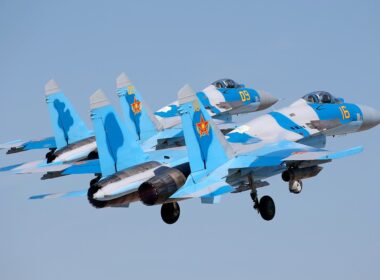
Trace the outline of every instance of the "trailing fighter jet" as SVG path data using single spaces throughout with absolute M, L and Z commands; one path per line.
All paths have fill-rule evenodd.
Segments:
M 0 171 L 11 171 L 19 173 L 51 172 L 42 177 L 42 179 L 54 178 L 61 175 L 53 170 L 63 170 L 67 163 L 98 158 L 95 140 L 92 131 L 89 131 L 69 101 L 62 92 L 55 81 L 51 80 L 45 85 L 45 93 L 54 134 L 54 141 L 47 140 L 23 142 L 16 145 L 13 143 L 0 146 L 0 148 L 10 148 L 7 153 L 13 153 L 33 149 L 49 147 L 51 151 L 46 154 L 46 161 L 42 160 L 9 166 L 0 169 Z M 152 114 L 148 106 L 144 101 L 141 95 L 123 72 L 117 79 L 117 91 L 125 118 L 125 125 L 130 126 L 129 130 L 133 137 L 142 144 L 142 148 L 146 151 L 150 150 L 170 148 L 184 145 L 184 141 L 179 118 L 176 112 L 176 103 L 169 104 L 170 110 L 164 108 Z M 218 87 L 212 85 L 197 94 L 208 109 L 211 115 L 222 120 L 218 120 L 219 127 L 231 130 L 231 125 L 237 126 L 230 122 L 231 116 L 235 114 L 252 112 L 265 109 L 276 103 L 278 99 L 262 91 L 257 91 L 236 83 L 230 79 L 223 79 L 215 82 Z
M 92 182 L 89 190 L 69 193 L 40 195 L 31 197 L 33 199 L 81 196 L 86 193 L 92 205 L 99 207 L 116 207 L 128 205 L 132 202 L 140 201 L 146 205 L 161 205 L 161 216 L 165 223 L 172 224 L 178 220 L 180 213 L 179 201 L 192 198 L 200 198 L 203 203 L 217 203 L 223 194 L 249 191 L 255 208 L 265 220 L 273 220 L 275 213 L 275 203 L 269 195 L 258 198 L 257 189 L 269 185 L 265 180 L 270 177 L 281 174 L 283 180 L 289 184 L 289 191 L 293 193 L 301 193 L 303 186 L 302 180 L 318 175 L 322 169 L 320 165 L 331 161 L 360 153 L 363 147 L 356 147 L 338 152 L 330 152 L 324 149 L 326 136 L 352 133 L 366 130 L 380 124 L 380 113 L 367 106 L 346 103 L 343 99 L 334 97 L 327 92 L 315 92 L 307 95 L 289 106 L 254 119 L 246 124 L 230 132 L 224 137 L 203 105 L 189 86 L 186 86 L 179 91 L 179 109 L 188 157 L 170 165 L 159 163 L 153 168 L 147 162 L 123 169 L 111 169 L 111 173 L 102 170 L 118 165 L 112 161 L 108 166 L 101 164 L 103 178 Z M 97 146 L 107 147 L 111 144 L 119 147 L 125 136 L 121 133 L 117 133 L 107 140 L 112 142 L 107 145 L 101 135 Z M 92 117 L 96 131 L 103 128 L 95 123 L 97 118 L 104 120 L 107 116 L 101 116 L 95 109 L 100 108 L 92 98 Z M 127 159 L 128 151 L 113 153 L 118 160 Z M 100 152 L 100 161 L 104 160 Z M 110 153 L 113 148 L 108 148 Z

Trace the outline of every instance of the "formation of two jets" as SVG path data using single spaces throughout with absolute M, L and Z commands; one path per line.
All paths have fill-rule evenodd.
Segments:
M 232 115 L 263 110 L 275 104 L 278 100 L 265 92 L 245 87 L 229 79 L 219 80 L 196 94 L 189 86 L 185 86 L 178 92 L 178 100 L 152 114 L 142 97 L 124 73 L 117 78 L 117 90 L 124 117 L 122 122 L 102 91 L 95 92 L 90 98 L 91 117 L 94 132 L 88 130 L 84 123 L 53 80 L 48 83 L 44 89 L 55 136 L 36 141 L 20 141 L 4 144 L 0 148 L 8 148 L 8 154 L 33 149 L 50 148 L 45 160 L 5 167 L 0 170 L 21 173 L 44 172 L 43 180 L 73 174 L 96 174 L 88 190 L 56 194 L 36 195 L 32 199 L 81 196 L 87 195 L 89 202 L 95 207 L 128 207 L 130 203 L 140 201 L 146 205 L 161 205 L 161 216 L 166 223 L 171 224 L 178 220 L 180 213 L 179 201 L 191 198 L 200 198 L 203 203 L 217 203 L 223 194 L 249 191 L 255 208 L 265 220 L 272 220 L 275 214 L 274 200 L 268 196 L 258 197 L 257 189 L 268 185 L 267 178 L 280 174 L 292 193 L 301 193 L 303 185 L 302 180 L 315 176 L 322 170 L 321 164 L 362 152 L 362 146 L 333 153 L 324 149 L 327 137 L 352 133 L 370 129 L 380 123 L 380 113 L 369 107 L 346 102 L 341 98 L 336 98 L 329 93 L 322 91 L 310 93 L 289 106 L 253 119 L 247 123 L 239 126 L 232 122 Z

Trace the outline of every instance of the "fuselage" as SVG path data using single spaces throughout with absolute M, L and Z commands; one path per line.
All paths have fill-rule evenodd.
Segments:
M 232 143 L 241 144 L 250 144 L 253 142 L 274 142 L 280 140 L 286 140 L 296 142 L 322 135 L 327 136 L 343 135 L 356 132 L 361 131 L 366 127 L 364 106 L 349 103 L 331 104 L 312 104 L 300 99 L 291 105 L 281 109 L 256 118 L 241 126 L 227 134 L 227 140 Z
M 90 137 L 85 139 L 69 145 L 61 149 L 57 150 L 54 154 L 54 159 L 50 162 L 55 163 L 65 163 L 82 160 L 87 159 L 88 159 L 91 153 L 95 153 L 97 148 L 96 143 L 95 137 Z
M 289 106 L 256 118 L 237 128 L 226 135 L 226 139 L 234 148 L 237 152 L 237 155 L 250 155 L 246 158 L 247 166 L 262 155 L 268 156 L 268 149 L 275 154 L 284 152 L 293 153 L 292 147 L 287 147 L 286 141 L 295 142 L 299 142 L 311 146 L 320 148 L 324 146 L 326 142 L 326 136 L 342 135 L 361 131 L 372 127 L 376 124 L 380 123 L 380 117 L 376 115 L 375 111 L 369 107 L 343 102 L 337 99 L 334 103 L 311 103 L 304 99 L 300 99 Z M 136 192 L 141 182 L 145 179 L 149 179 L 154 173 L 154 168 L 146 172 L 140 172 L 134 176 L 126 178 L 115 184 L 109 186 L 103 185 L 98 197 L 103 200 L 107 200 L 107 198 L 116 198 Z M 254 174 L 258 180 L 267 178 L 282 172 L 286 168 L 283 166 L 273 166 L 266 168 L 261 168 Z M 237 176 L 232 176 L 226 179 L 230 185 L 238 186 L 246 183 L 249 174 L 243 172 Z M 133 195 L 133 199 L 136 199 L 137 195 Z M 284 141 L 284 145 L 280 144 Z

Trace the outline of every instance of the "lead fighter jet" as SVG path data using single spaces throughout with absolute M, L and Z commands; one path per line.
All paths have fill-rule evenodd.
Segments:
M 101 179 L 92 183 L 88 191 L 41 195 L 30 197 L 36 199 L 80 196 L 87 193 L 90 203 L 97 208 L 127 206 L 131 203 L 139 201 L 146 205 L 161 205 L 161 216 L 165 223 L 172 224 L 178 220 L 180 213 L 179 201 L 192 198 L 200 198 L 203 203 L 216 204 L 224 194 L 249 191 L 255 208 L 264 220 L 272 220 L 275 215 L 275 205 L 273 199 L 268 196 L 258 197 L 258 188 L 270 185 L 265 180 L 270 177 L 281 174 L 283 180 L 287 182 L 291 193 L 301 193 L 303 186 L 303 180 L 318 175 L 322 169 L 320 165 L 362 152 L 362 147 L 357 147 L 337 152 L 330 152 L 324 149 L 326 136 L 352 133 L 366 130 L 380 124 L 380 113 L 369 107 L 345 102 L 342 98 L 334 98 L 329 92 L 313 92 L 287 107 L 257 118 L 223 136 L 204 106 L 190 87 L 185 85 L 178 93 L 179 107 L 187 152 L 187 158 L 181 158 L 168 164 L 161 162 L 142 162 L 135 166 L 116 169 L 119 165 L 135 152 L 128 152 L 128 145 L 124 145 L 126 131 L 117 134 L 113 133 L 111 138 L 104 137 L 104 132 L 119 126 L 103 121 L 108 118 L 107 103 L 99 102 L 99 96 L 93 96 L 91 104 L 93 121 L 97 137 L 98 146 L 102 148 L 99 155 L 103 174 Z

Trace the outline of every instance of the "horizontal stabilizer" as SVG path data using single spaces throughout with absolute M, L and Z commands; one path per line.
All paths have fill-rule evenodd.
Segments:
M 99 160 L 95 159 L 96 160 L 91 160 L 76 162 L 69 164 L 65 164 L 57 163 L 47 164 L 43 162 L 38 162 L 25 164 L 17 166 L 11 170 L 18 174 L 44 173 L 46 173 L 42 179 L 50 179 L 59 177 L 67 175 L 80 174 L 99 174 L 101 173 Z
M 64 198 L 68 198 L 83 197 L 87 196 L 87 190 L 82 190 L 80 191 L 75 191 L 63 193 L 56 193 L 37 195 L 32 196 L 28 199 L 34 200 L 41 199 L 45 199 Z
M 11 154 L 25 151 L 29 150 L 40 149 L 51 149 L 56 148 L 56 145 L 54 137 L 49 137 L 45 138 L 32 140 L 27 141 L 17 140 L 2 144 L 0 144 L 0 150 L 3 149 L 8 149 L 7 154 Z
M 11 149 L 13 146 L 13 148 L 17 148 L 21 146 L 25 143 L 25 141 L 19 140 L 13 140 L 15 141 L 11 141 L 6 143 L 0 144 L 0 149 Z
M 22 165 L 24 164 L 15 164 L 13 165 L 7 166 L 0 168 L 0 172 L 3 172 L 12 171 L 17 168 L 21 166 Z
M 17 164 L 12 165 L 0 168 L 0 172 L 13 171 L 11 172 L 20 173 L 33 173 L 31 172 L 27 172 L 31 169 L 38 167 L 42 164 L 45 164 L 45 161 L 41 160 L 36 161 Z

